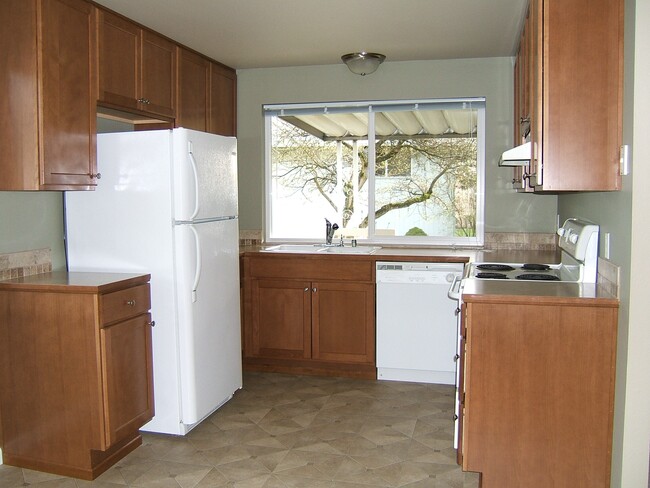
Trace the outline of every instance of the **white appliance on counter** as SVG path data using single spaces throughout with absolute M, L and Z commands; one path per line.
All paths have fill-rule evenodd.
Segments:
M 184 129 L 103 134 L 97 136 L 98 167 L 101 177 L 94 192 L 65 192 L 67 258 L 69 271 L 110 271 L 150 273 L 152 301 L 154 381 L 155 416 L 142 430 L 153 432 L 183 435 L 232 397 L 242 384 L 236 156 L 236 139 Z
M 456 369 L 455 357 L 457 330 L 455 312 L 457 304 L 448 299 L 447 293 L 452 282 L 463 276 L 464 263 L 384 262 L 376 262 L 376 323 L 377 345 L 376 358 L 378 379 L 455 385 Z

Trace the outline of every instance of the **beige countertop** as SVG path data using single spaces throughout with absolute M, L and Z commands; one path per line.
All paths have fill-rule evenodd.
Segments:
M 149 274 L 90 272 L 74 272 L 56 271 L 0 281 L 0 290 L 27 291 L 48 291 L 60 293 L 103 293 L 112 291 L 117 288 L 148 282 L 150 278 Z
M 240 247 L 240 254 L 245 255 L 254 255 L 262 252 L 267 255 L 276 255 L 285 257 L 291 255 L 298 257 L 313 256 L 335 258 L 350 258 L 377 261 L 387 260 L 406 261 L 411 260 L 429 262 L 516 262 L 528 263 L 532 262 L 550 264 L 558 263 L 560 259 L 559 253 L 554 251 L 491 250 L 486 250 L 462 248 L 426 248 L 385 246 L 370 254 L 344 254 L 302 253 L 263 252 L 265 248 L 273 246 L 269 245 L 246 246 Z
M 537 282 L 528 281 L 487 280 L 468 278 L 463 281 L 462 294 L 464 302 L 489 302 L 512 303 L 523 302 L 532 304 L 537 303 L 551 302 L 558 304 L 592 301 L 594 306 L 601 305 L 611 306 L 618 304 L 618 299 L 610 294 L 602 287 L 597 284 L 589 283 Z

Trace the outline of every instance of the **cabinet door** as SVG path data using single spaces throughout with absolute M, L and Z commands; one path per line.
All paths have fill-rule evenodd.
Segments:
M 102 379 L 104 396 L 105 433 L 107 446 L 113 445 L 132 433 L 153 417 L 154 411 L 153 395 L 152 344 L 151 318 L 148 313 L 101 329 L 100 336 L 101 345 Z
M 236 75 L 234 71 L 211 62 L 210 99 L 210 119 L 209 132 L 227 136 L 236 136 Z
M 543 134 L 541 158 L 543 177 L 541 190 L 620 190 L 619 159 L 622 129 L 622 74 L 623 0 L 576 0 L 560 2 L 545 0 L 543 4 Z
M 96 58 L 95 12 L 92 5 L 82 0 L 42 0 L 39 18 L 42 53 L 39 59 L 41 66 L 42 89 L 40 93 L 41 111 L 42 149 L 41 190 L 87 189 L 95 185 L 96 161 L 96 88 L 95 82 Z
M 98 14 L 99 50 L 99 100 L 127 108 L 138 109 L 139 87 L 139 63 L 140 27 L 124 19 L 100 9 Z
M 175 113 L 176 69 L 176 48 L 173 43 L 147 30 L 143 30 L 141 48 L 141 70 L 140 74 L 141 86 L 140 96 L 144 101 L 143 110 L 164 116 L 173 117 Z
M 529 8 L 529 18 L 527 24 L 530 30 L 528 49 L 528 83 L 530 94 L 530 137 L 532 148 L 532 156 L 528 171 L 528 184 L 532 187 L 543 185 L 543 172 L 542 168 L 543 154 L 543 101 L 542 97 L 543 79 L 543 52 L 543 28 L 542 23 L 543 19 L 542 12 L 543 7 L 542 0 L 531 0 Z
M 319 282 L 312 284 L 312 358 L 316 359 L 343 362 L 374 363 L 375 357 L 375 308 L 374 303 L 375 289 L 374 284 L 357 283 Z
M 535 487 L 609 487 L 610 475 L 615 366 L 617 308 L 601 306 L 509 303 L 468 303 L 466 320 L 465 405 L 463 432 L 463 469 L 483 473 L 484 488 Z
M 177 97 L 176 126 L 202 131 L 208 131 L 208 112 L 210 69 L 210 62 L 205 58 L 182 48 L 177 48 L 178 75 L 177 80 Z
M 298 359 L 311 357 L 311 282 L 294 280 L 252 279 L 252 286 L 252 356 L 289 358 Z

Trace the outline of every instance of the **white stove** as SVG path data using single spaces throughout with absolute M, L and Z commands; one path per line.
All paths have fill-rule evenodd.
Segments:
M 572 218 L 566 220 L 557 232 L 559 236 L 559 246 L 561 250 L 561 264 L 529 263 L 507 263 L 485 262 L 470 263 L 466 277 L 484 280 L 508 280 L 581 283 L 595 283 L 597 276 L 599 226 L 588 221 Z

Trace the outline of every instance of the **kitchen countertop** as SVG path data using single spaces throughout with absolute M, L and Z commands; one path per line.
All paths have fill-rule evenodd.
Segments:
M 48 291 L 60 293 L 104 293 L 123 288 L 130 283 L 134 285 L 148 282 L 151 275 L 138 273 L 75 272 L 56 271 L 48 273 L 37 274 L 0 281 L 0 290 L 27 291 Z
M 331 258 L 350 258 L 376 261 L 389 260 L 401 261 L 446 262 L 533 262 L 549 264 L 560 263 L 560 252 L 551 251 L 493 250 L 487 250 L 463 248 L 425 248 L 386 246 L 382 247 L 372 254 L 304 253 L 263 252 L 264 248 L 270 247 L 274 244 L 241 247 L 239 252 L 243 255 L 254 255 L 261 252 L 266 256 L 298 256 L 303 257 L 316 256 L 320 257 L 327 256 Z
M 540 282 L 526 281 L 485 280 L 470 278 L 463 280 L 462 293 L 464 302 L 497 302 L 502 303 L 507 302 L 511 303 L 524 302 L 530 304 L 550 302 L 557 304 L 575 304 L 578 300 L 583 304 L 585 300 L 594 301 L 594 305 L 601 304 L 610 306 L 618 303 L 618 299 L 607 292 L 604 288 L 597 284 L 587 283 Z

